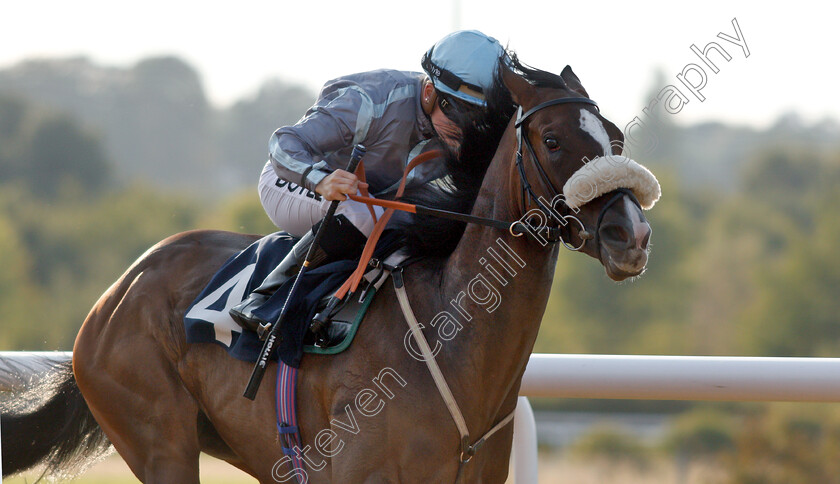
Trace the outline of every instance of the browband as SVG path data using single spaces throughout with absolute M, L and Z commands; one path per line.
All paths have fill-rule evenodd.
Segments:
M 598 108 L 598 104 L 591 99 L 584 97 L 575 97 L 571 98 L 559 98 L 542 103 L 538 105 L 519 116 L 515 123 L 515 127 L 519 127 L 529 116 L 538 111 L 554 105 L 570 103 L 581 103 L 590 104 Z

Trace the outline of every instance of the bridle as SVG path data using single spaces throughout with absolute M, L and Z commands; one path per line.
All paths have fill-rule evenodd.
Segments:
M 627 195 L 637 206 L 641 206 L 632 191 L 623 188 L 617 189 L 615 195 L 601 208 L 594 231 L 594 235 L 589 233 L 580 219 L 574 216 L 562 196 L 562 192 L 556 188 L 544 170 L 528 137 L 523 134 L 523 125 L 530 116 L 543 109 L 560 104 L 577 103 L 589 104 L 599 109 L 597 103 L 591 99 L 584 97 L 570 97 L 568 98 L 559 98 L 543 102 L 523 113 L 522 107 L 518 107 L 515 125 L 517 142 L 516 153 L 516 164 L 520 176 L 522 200 L 522 206 L 526 209 L 534 202 L 546 220 L 555 220 L 559 225 L 555 227 L 529 227 L 535 230 L 543 230 L 547 232 L 546 240 L 553 243 L 560 242 L 569 250 L 578 251 L 582 249 L 588 240 L 593 240 L 597 248 L 599 241 L 598 231 L 606 211 L 622 197 Z M 527 177 L 524 165 L 523 145 L 527 148 L 542 182 L 550 192 L 552 201 L 550 207 L 546 205 L 545 199 L 536 195 Z M 573 246 L 567 241 L 571 240 L 571 228 L 573 222 L 579 226 L 578 236 L 583 240 L 579 246 Z M 521 222 L 516 222 L 510 226 L 510 232 L 515 236 L 521 236 L 523 232 L 514 232 L 514 226 Z M 600 260 L 600 251 L 596 251 Z

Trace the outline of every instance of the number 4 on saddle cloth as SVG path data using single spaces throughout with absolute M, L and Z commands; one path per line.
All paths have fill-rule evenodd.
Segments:
M 259 285 L 293 247 L 297 239 L 283 231 L 261 238 L 228 260 L 219 270 L 187 310 L 184 319 L 187 343 L 215 343 L 224 347 L 231 356 L 244 361 L 256 362 L 263 344 L 257 334 L 238 325 L 227 312 L 239 303 Z M 343 306 L 332 319 L 335 324 L 349 325 L 346 338 L 334 346 L 323 348 L 311 344 L 310 322 L 317 312 L 324 308 L 327 299 L 344 283 L 357 267 L 357 261 L 347 260 L 329 263 L 306 272 L 300 282 L 294 300 L 290 300 L 287 316 L 279 330 L 281 338 L 272 359 L 278 358 L 291 367 L 298 368 L 304 352 L 328 354 L 339 353 L 349 346 L 364 315 L 376 291 L 387 278 L 389 273 L 384 267 L 398 264 L 399 254 L 392 254 L 397 247 L 398 234 L 386 231 L 380 239 L 372 260 L 384 261 L 388 264 L 377 264 L 365 274 L 366 286 L 347 298 Z M 294 281 L 292 276 L 255 313 L 260 317 L 272 322 L 278 319 Z

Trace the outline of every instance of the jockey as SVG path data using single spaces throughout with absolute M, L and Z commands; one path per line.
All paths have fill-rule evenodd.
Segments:
M 368 192 L 377 198 L 393 198 L 407 163 L 417 155 L 430 150 L 443 149 L 457 155 L 462 131 L 457 123 L 469 119 L 469 113 L 480 112 L 486 105 L 483 92 L 492 85 L 498 61 L 505 55 L 505 50 L 496 39 L 474 30 L 450 33 L 434 45 L 423 56 L 421 64 L 425 73 L 390 70 L 379 70 L 350 75 L 330 81 L 323 87 L 316 102 L 295 125 L 282 127 L 273 133 L 269 142 L 269 157 L 259 180 L 260 200 L 271 221 L 283 230 L 301 239 L 287 256 L 245 300 L 230 311 L 231 316 L 246 328 L 265 324 L 251 313 L 268 299 L 280 285 L 297 272 L 331 201 L 345 200 L 347 194 L 356 194 L 362 184 L 355 174 L 343 170 L 355 145 L 361 144 L 368 148 L 364 160 Z M 334 220 L 327 228 L 310 268 L 327 262 L 358 257 L 374 225 L 367 205 L 347 200 L 339 204 Z M 417 167 L 407 179 L 407 186 L 416 186 L 443 176 L 443 162 L 434 160 Z M 374 207 L 379 216 L 383 211 L 380 207 Z

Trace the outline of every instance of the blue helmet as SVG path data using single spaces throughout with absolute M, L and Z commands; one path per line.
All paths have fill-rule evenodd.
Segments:
M 475 30 L 464 30 L 449 34 L 429 49 L 422 58 L 421 65 L 430 78 L 435 88 L 444 93 L 474 105 L 486 106 L 484 92 L 492 85 L 498 61 L 505 52 L 500 43 L 495 39 Z

